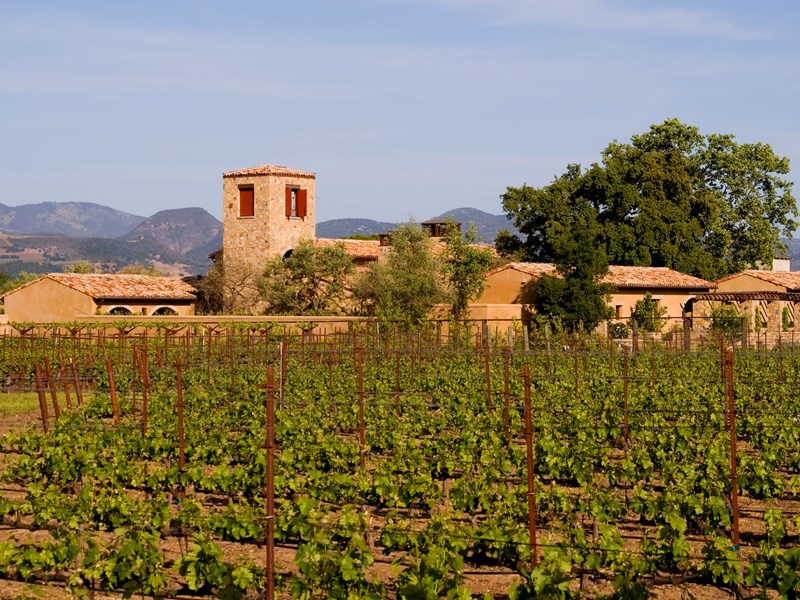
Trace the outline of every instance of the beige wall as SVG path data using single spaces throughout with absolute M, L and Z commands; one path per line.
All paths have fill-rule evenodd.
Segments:
M 694 297 L 697 291 L 688 292 L 684 290 L 657 290 L 632 289 L 630 290 L 624 290 L 612 293 L 609 304 L 615 311 L 615 317 L 618 313 L 619 318 L 628 319 L 630 316 L 637 302 L 643 299 L 647 291 L 650 291 L 654 299 L 659 300 L 659 306 L 667 308 L 665 318 L 681 318 L 683 315 L 683 308 L 689 299 Z
M 107 313 L 115 307 L 125 307 L 135 316 L 151 315 L 160 308 L 165 307 L 173 308 L 180 316 L 191 316 L 195 314 L 195 301 L 181 301 L 174 303 L 166 303 L 162 301 L 107 301 L 97 304 L 87 295 L 50 279 L 44 278 L 7 294 L 4 301 L 5 314 L 10 322 L 27 322 L 48 323 L 72 321 L 93 315 L 98 312 Z
M 538 279 L 532 276 L 511 268 L 487 276 L 486 287 L 482 295 L 477 299 L 476 304 L 535 304 Z M 666 316 L 672 318 L 679 318 L 683 316 L 683 305 L 698 292 L 708 290 L 677 290 L 653 288 L 649 291 L 660 301 L 660 305 L 667 308 Z M 614 310 L 619 304 L 621 318 L 628 319 L 636 302 L 642 299 L 648 290 L 644 289 L 623 289 L 612 294 L 609 304 Z
M 763 291 L 776 291 L 783 292 L 787 290 L 783 287 L 763 280 L 744 273 L 741 273 L 726 280 L 717 282 L 717 293 L 746 291 L 750 292 Z
M 529 304 L 534 302 L 536 285 L 538 281 L 531 276 L 515 269 L 509 268 L 489 275 L 486 279 L 486 288 L 475 304 Z
M 260 273 L 266 260 L 276 255 L 282 255 L 294 248 L 301 239 L 315 239 L 315 179 L 311 177 L 291 177 L 268 175 L 259 176 L 223 177 L 223 259 L 225 264 L 249 265 Z M 287 217 L 285 213 L 285 191 L 287 186 L 296 186 L 307 191 L 307 215 L 303 217 Z M 239 217 L 239 187 L 251 185 L 254 190 L 254 217 Z
M 11 322 L 62 322 L 74 320 L 78 317 L 84 317 L 94 314 L 96 308 L 92 298 L 50 279 L 43 279 L 7 294 L 4 300 L 5 313 Z

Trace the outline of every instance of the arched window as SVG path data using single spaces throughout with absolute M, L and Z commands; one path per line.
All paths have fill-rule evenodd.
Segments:
M 155 316 L 177 316 L 178 312 L 172 308 L 167 306 L 163 306 L 155 310 L 152 314 Z
M 132 315 L 133 313 L 129 308 L 122 306 L 118 306 L 109 310 L 108 313 L 110 315 Z

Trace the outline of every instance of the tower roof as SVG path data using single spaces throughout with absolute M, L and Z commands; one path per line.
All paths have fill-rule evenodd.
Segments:
M 224 178 L 248 176 L 285 176 L 290 177 L 315 179 L 315 173 L 292 169 L 279 165 L 267 164 L 223 173 Z

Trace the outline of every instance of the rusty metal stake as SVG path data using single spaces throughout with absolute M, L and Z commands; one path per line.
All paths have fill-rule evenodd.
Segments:
M 266 600 L 273 600 L 275 592 L 274 553 L 274 524 L 275 520 L 274 499 L 274 465 L 275 431 L 274 388 L 274 369 L 270 365 L 267 369 L 266 442 L 266 486 L 265 490 L 266 530 Z
M 34 369 L 36 381 L 36 385 L 39 401 L 44 434 L 48 432 L 49 422 L 49 418 L 44 387 L 40 365 L 38 363 L 34 365 Z
M 113 414 L 115 423 L 118 424 L 120 420 L 119 407 L 112 363 L 111 358 L 106 358 L 106 366 L 107 370 Z
M 733 350 L 728 348 L 726 354 L 726 384 L 725 388 L 728 407 L 728 423 L 730 438 L 730 460 L 731 484 L 732 529 L 733 543 L 734 549 L 738 550 L 740 543 L 739 518 L 738 498 L 737 451 L 734 385 L 734 367 Z
M 357 365 L 357 378 L 358 384 L 359 406 L 358 418 L 359 418 L 358 432 L 360 463 L 362 468 L 366 468 L 365 446 L 366 448 L 365 433 L 364 402 L 363 369 L 363 349 L 360 345 L 356 347 Z
M 60 408 L 58 403 L 57 392 L 48 357 L 44 357 L 47 384 L 50 392 L 54 412 L 54 416 L 56 420 L 60 418 Z
M 527 491 L 529 515 L 529 539 L 531 562 L 531 566 L 535 567 L 537 563 L 536 513 L 535 485 L 532 440 L 532 419 L 530 368 L 525 364 L 523 371 L 524 386 L 525 418 L 526 455 L 527 471 Z

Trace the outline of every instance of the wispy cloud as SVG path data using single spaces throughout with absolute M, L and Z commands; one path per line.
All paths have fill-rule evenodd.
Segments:
M 752 40 L 770 37 L 768 32 L 740 23 L 714 11 L 676 7 L 662 8 L 643 2 L 638 4 L 617 2 L 609 0 L 490 0 L 428 0 L 433 4 L 454 10 L 482 12 L 490 24 L 500 26 L 535 24 L 549 24 L 583 29 L 659 35 L 669 35 L 676 34 L 711 37 L 735 40 Z

